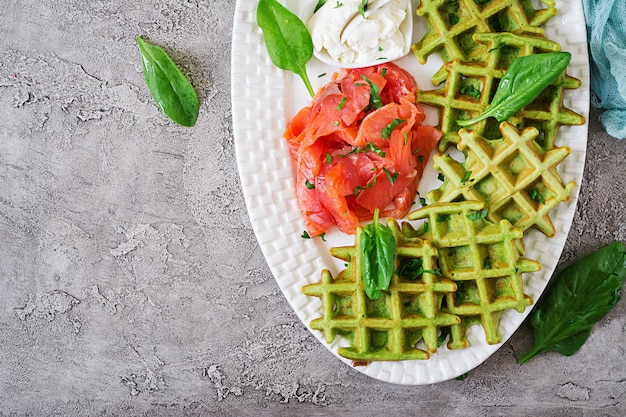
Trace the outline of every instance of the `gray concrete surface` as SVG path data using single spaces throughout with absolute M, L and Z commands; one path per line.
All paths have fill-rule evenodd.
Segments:
M 432 386 L 408 387 L 377 382 L 341 364 L 309 334 L 283 298 L 264 261 L 249 224 L 236 169 L 230 108 L 230 39 L 235 0 L 84 1 L 74 0 L 4 0 L 0 7 L 0 343 L 0 416 L 350 415 L 491 416 L 626 416 L 626 302 L 622 301 L 609 316 L 596 325 L 588 342 L 571 358 L 548 353 L 521 367 L 516 361 L 517 351 L 529 349 L 533 336 L 522 327 L 507 344 L 463 381 L 454 380 Z M 607 136 L 597 122 L 598 111 L 591 111 L 587 166 L 577 213 L 562 259 L 561 265 L 617 239 L 626 240 L 626 143 Z M 145 88 L 134 36 L 140 35 L 166 46 L 197 87 L 202 103 L 198 125 L 190 130 L 175 126 L 160 114 Z

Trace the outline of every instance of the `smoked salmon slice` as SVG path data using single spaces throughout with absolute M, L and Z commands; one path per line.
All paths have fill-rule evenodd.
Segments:
M 417 187 L 428 159 L 441 137 L 441 132 L 432 126 L 423 125 L 425 117 L 421 108 L 416 104 L 417 84 L 408 72 L 392 63 L 357 69 L 343 69 L 334 75 L 333 80 L 318 91 L 310 105 L 303 108 L 291 119 L 284 132 L 295 169 L 296 195 L 308 234 L 312 237 L 319 236 L 334 225 L 346 234 L 354 234 L 361 221 L 371 219 L 375 210 L 379 209 L 382 215 L 402 218 L 408 213 L 415 199 Z

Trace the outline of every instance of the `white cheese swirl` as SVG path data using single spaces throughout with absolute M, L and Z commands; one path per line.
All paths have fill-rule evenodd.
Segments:
M 407 41 L 401 27 L 402 23 L 407 19 L 407 11 L 410 0 L 370 0 L 364 13 L 360 9 L 362 5 L 362 0 L 327 0 L 325 4 L 308 20 L 307 25 L 312 37 L 314 48 L 318 51 L 326 51 L 330 58 L 340 64 L 374 63 L 378 61 L 389 61 L 400 57 L 406 54 Z

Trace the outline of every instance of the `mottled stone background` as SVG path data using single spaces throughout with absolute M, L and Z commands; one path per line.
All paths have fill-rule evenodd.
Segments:
M 465 380 L 418 387 L 397 386 L 375 381 L 342 364 L 314 339 L 286 303 L 265 263 L 247 217 L 235 162 L 230 103 L 230 55 L 234 0 L 169 0 L 128 2 L 119 0 L 3 0 L 0 6 L 0 300 L 0 416 L 229 415 L 295 415 L 546 416 L 626 416 L 625 303 L 621 303 L 595 327 L 588 342 L 571 358 L 549 353 L 521 366 L 515 361 L 519 351 L 529 349 L 533 338 L 525 327 Z M 591 112 L 587 163 L 577 212 L 561 265 L 617 239 L 626 240 L 626 143 L 607 136 L 600 128 L 595 110 Z M 146 90 L 135 40 L 137 34 L 166 47 L 197 88 L 202 103 L 197 126 L 188 130 L 164 119 Z

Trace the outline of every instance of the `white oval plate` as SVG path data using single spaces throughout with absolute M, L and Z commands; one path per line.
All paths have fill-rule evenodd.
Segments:
M 321 302 L 318 298 L 305 296 L 301 286 L 319 281 L 322 269 L 328 268 L 335 276 L 344 266 L 329 255 L 329 247 L 353 244 L 353 238 L 333 229 L 327 233 L 325 242 L 320 239 L 302 239 L 301 235 L 305 228 L 295 197 L 292 166 L 287 146 L 282 134 L 288 120 L 302 107 L 310 103 L 310 97 L 300 79 L 273 66 L 265 48 L 261 31 L 256 24 L 256 9 L 258 0 L 237 0 L 232 39 L 232 113 L 237 162 L 244 196 L 252 226 L 266 261 L 285 297 L 308 329 L 311 320 L 321 316 Z M 500 329 L 503 342 L 497 345 L 486 345 L 480 325 L 471 327 L 468 332 L 469 348 L 457 350 L 440 349 L 426 361 L 376 362 L 353 368 L 378 380 L 400 384 L 430 384 L 454 378 L 469 371 L 487 359 L 512 335 L 530 312 L 529 306 L 523 314 L 508 310 L 503 314 Z M 589 71 L 585 23 L 580 0 L 556 0 L 559 13 L 544 26 L 547 38 L 559 42 L 563 50 L 573 53 L 567 74 L 582 80 L 582 88 L 566 92 L 564 102 L 567 107 L 588 118 L 589 102 Z M 524 238 L 527 258 L 540 262 L 543 268 L 540 272 L 525 274 L 524 283 L 527 294 L 537 300 L 546 286 L 560 258 L 575 212 L 579 190 L 576 186 L 568 203 L 559 204 L 551 213 L 557 236 L 550 239 L 534 230 L 529 231 Z M 578 126 L 562 126 L 555 141 L 559 146 L 568 145 L 572 152 L 558 168 L 565 182 L 574 181 L 580 184 L 584 167 L 588 124 Z M 431 87 L 430 78 L 442 62 L 434 54 L 424 66 L 410 54 L 395 62 L 412 73 L 423 90 Z M 336 69 L 313 58 L 307 67 L 313 86 L 316 90 L 329 80 Z M 431 168 L 426 171 L 418 189 L 421 195 L 438 186 L 437 173 Z M 321 332 L 312 331 L 313 335 L 342 361 L 350 366 L 352 362 L 339 356 L 336 351 L 340 345 L 347 346 L 347 341 L 338 336 L 332 345 L 325 344 Z M 425 31 L 425 24 L 422 18 L 415 16 L 414 41 L 420 40 Z M 437 116 L 434 110 L 428 109 L 426 124 L 436 124 Z

